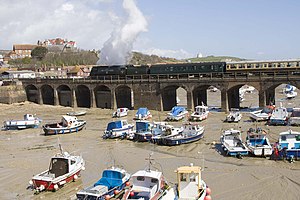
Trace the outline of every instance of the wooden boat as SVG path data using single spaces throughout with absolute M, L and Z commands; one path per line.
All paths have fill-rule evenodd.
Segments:
M 85 162 L 81 156 L 77 156 L 71 155 L 67 152 L 62 150 L 61 145 L 60 147 L 61 152 L 52 157 L 50 163 L 50 168 L 45 171 L 41 173 L 34 176 L 29 182 L 32 188 L 38 193 L 42 191 L 55 191 L 62 187 L 67 183 L 78 180 L 81 170 L 85 170 Z
M 241 120 L 242 116 L 242 115 L 239 110 L 239 109 L 232 108 L 230 112 L 226 117 L 225 121 L 228 122 L 239 122 Z
M 203 180 L 201 174 L 201 170 L 202 170 L 200 166 L 194 166 L 191 162 L 190 166 L 182 166 L 180 167 L 175 171 L 177 175 L 177 182 L 175 187 L 170 189 L 166 193 L 161 199 L 162 200 L 189 200 L 187 199 L 194 200 L 206 200 L 210 199 L 211 200 L 211 190 L 206 184 Z
M 239 157 L 243 155 L 248 155 L 249 150 L 248 149 L 242 141 L 241 137 L 241 133 L 239 130 L 229 129 L 231 130 L 227 130 L 223 131 L 220 141 L 222 145 L 224 152 L 225 150 L 226 155 Z
M 188 110 L 187 112 L 186 108 L 178 106 L 174 106 L 171 111 L 171 113 L 170 111 L 167 115 L 167 119 L 165 120 L 170 121 L 178 121 L 184 118 L 188 114 Z
M 158 200 L 162 198 L 170 188 L 165 180 L 164 176 L 163 176 L 162 172 L 161 172 L 157 170 L 151 170 L 150 167 L 152 158 L 149 158 L 149 166 L 147 169 L 138 171 L 132 175 L 132 188 L 127 190 L 124 195 L 123 198 L 125 200 L 137 199 L 140 200 Z
M 208 106 L 205 106 L 202 102 L 202 105 L 198 106 L 195 107 L 195 111 L 191 114 L 190 119 L 192 121 L 201 121 L 207 119 L 209 113 L 208 108 Z
M 77 117 L 73 116 L 62 116 L 62 118 L 61 122 L 58 123 L 46 124 L 43 126 L 43 130 L 45 134 L 46 135 L 65 134 L 70 133 L 77 132 L 81 130 L 85 127 L 86 123 L 86 121 L 77 119 Z
M 268 133 L 260 128 L 255 129 L 251 128 L 250 128 L 247 133 L 246 144 L 251 154 L 255 156 L 271 156 L 272 154 L 272 147 L 266 135 Z
M 6 130 L 17 129 L 21 130 L 19 129 L 33 128 L 37 128 L 41 122 L 42 120 L 35 116 L 36 115 L 30 114 L 25 114 L 23 120 L 10 120 L 4 121 L 4 129 Z
M 182 130 L 177 134 L 164 137 L 161 139 L 161 143 L 162 145 L 171 146 L 189 143 L 197 141 L 203 138 L 204 131 L 204 127 L 196 124 L 187 124 L 185 125 L 184 125 Z
M 289 117 L 288 124 L 292 126 L 299 126 L 300 124 L 300 108 L 293 108 L 293 110 L 291 116 Z
M 107 169 L 103 171 L 101 179 L 98 180 L 94 185 L 84 189 L 77 192 L 76 196 L 78 200 L 82 200 L 93 199 L 97 200 L 114 198 L 120 193 L 124 192 L 125 188 L 125 187 L 130 185 L 129 180 L 131 176 L 127 171 L 121 168 L 112 166 L 114 167 L 112 167 Z
M 135 115 L 135 119 L 138 120 L 146 120 L 152 117 L 151 113 L 150 112 L 147 108 L 139 108 L 136 113 Z
M 127 108 L 118 108 L 117 111 L 114 112 L 112 116 L 114 119 L 114 117 L 118 117 L 118 118 L 127 116 L 128 114 L 129 109 Z
M 72 112 L 68 112 L 67 115 L 72 116 L 82 116 L 86 114 L 88 112 L 84 111 L 76 111 Z
M 264 108 L 263 109 L 251 112 L 250 113 L 249 117 L 254 121 L 267 121 L 269 120 L 272 113 L 275 107 L 273 106 L 268 106 Z
M 288 122 L 288 112 L 286 108 L 281 105 L 283 104 L 280 104 L 280 107 L 275 108 L 272 113 L 269 122 L 270 120 L 270 125 L 286 125 Z
M 291 130 L 287 130 L 289 131 L 281 132 L 279 135 L 279 144 L 282 150 L 282 156 L 288 158 L 286 159 L 292 160 L 296 159 L 296 160 L 300 158 L 300 132 L 293 131 Z
M 133 131 L 134 125 L 127 122 L 127 120 L 119 120 L 117 121 L 116 121 L 108 123 L 106 130 L 105 129 L 103 137 L 104 139 L 111 138 L 121 138 L 123 139 L 127 137 L 127 135 L 131 134 Z

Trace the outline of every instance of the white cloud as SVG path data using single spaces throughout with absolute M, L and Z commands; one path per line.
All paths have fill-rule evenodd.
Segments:
M 143 50 L 142 52 L 146 54 L 153 55 L 158 55 L 158 56 L 174 58 L 181 59 L 190 58 L 194 56 L 190 53 L 182 49 L 176 50 L 159 49 L 157 48 L 151 48 L 149 49 Z

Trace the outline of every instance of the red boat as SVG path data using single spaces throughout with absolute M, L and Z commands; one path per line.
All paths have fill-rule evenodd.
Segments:
M 51 160 L 49 169 L 39 174 L 34 176 L 29 182 L 33 189 L 38 193 L 44 191 L 55 191 L 62 187 L 67 183 L 72 181 L 76 181 L 79 177 L 81 170 L 85 170 L 85 162 L 81 156 L 77 156 L 71 155 L 67 152 L 63 152 L 63 151 L 60 145 L 61 152 L 52 157 Z

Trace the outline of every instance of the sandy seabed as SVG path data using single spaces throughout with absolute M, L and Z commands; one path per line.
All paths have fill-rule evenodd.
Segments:
M 212 198 L 228 200 L 279 199 L 300 199 L 300 160 L 293 163 L 285 161 L 275 161 L 265 158 L 246 157 L 239 159 L 222 155 L 219 150 L 220 149 L 219 140 L 222 130 L 233 128 L 238 128 L 242 130 L 244 140 L 248 128 L 258 126 L 267 130 L 269 139 L 272 143 L 278 140 L 278 136 L 280 132 L 288 130 L 289 127 L 281 126 L 266 126 L 264 122 L 254 123 L 250 121 L 247 112 L 243 113 L 243 120 L 237 124 L 223 123 L 226 114 L 222 112 L 211 112 L 208 119 L 199 123 L 205 126 L 205 134 L 203 139 L 194 143 L 171 147 L 159 146 L 148 143 L 139 143 L 126 140 L 103 140 L 101 136 L 108 122 L 112 121 L 112 110 L 93 108 L 87 110 L 87 115 L 78 118 L 88 121 L 85 129 L 77 133 L 51 136 L 44 136 L 41 128 L 16 131 L 0 131 L 0 199 L 74 199 L 76 192 L 81 189 L 91 185 L 99 179 L 103 170 L 114 163 L 122 166 L 131 173 L 145 168 L 147 164 L 146 158 L 153 152 L 154 165 L 158 170 L 162 170 L 167 180 L 172 184 L 176 181 L 175 168 L 192 163 L 203 167 L 202 177 L 212 190 Z M 81 154 L 86 162 L 86 170 L 81 172 L 81 178 L 76 182 L 71 183 L 56 192 L 44 192 L 34 196 L 32 189 L 26 189 L 32 176 L 45 170 L 49 167 L 50 157 L 59 152 L 58 141 L 62 144 L 63 148 L 75 154 Z M 0 104 L 0 120 L 21 119 L 25 113 L 34 113 L 43 120 L 42 124 L 60 121 L 62 115 L 73 110 L 72 108 L 58 106 L 40 105 L 27 102 L 13 105 Z M 151 111 L 155 122 L 165 120 L 166 112 Z M 133 117 L 136 111 L 130 111 L 126 119 L 134 124 Z M 300 131 L 300 127 L 291 127 L 296 131 Z M 300 103 L 296 98 L 293 106 Z M 182 122 L 170 123 L 179 126 Z M 247 101 L 242 103 L 246 105 Z

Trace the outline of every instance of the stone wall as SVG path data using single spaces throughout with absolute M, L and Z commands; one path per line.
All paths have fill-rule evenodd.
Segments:
M 0 86 L 0 103 L 4 103 L 9 104 L 23 102 L 27 100 L 27 98 L 25 90 L 23 87 L 21 82 L 13 82 L 9 84 L 11 85 L 6 85 Z

